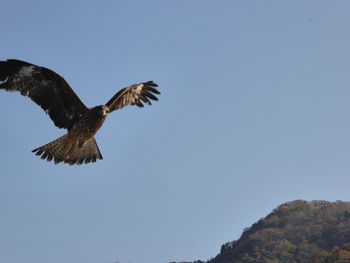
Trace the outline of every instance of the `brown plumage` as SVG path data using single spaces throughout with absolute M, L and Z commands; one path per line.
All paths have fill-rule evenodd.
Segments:
M 50 117 L 57 127 L 67 129 L 68 133 L 54 141 L 33 150 L 39 156 L 43 159 L 57 163 L 63 162 L 71 165 L 94 162 L 102 157 L 96 142 L 94 136 L 101 127 L 109 113 L 129 105 L 135 105 L 142 108 L 144 103 L 151 105 L 151 100 L 158 100 L 154 94 L 160 94 L 159 90 L 155 89 L 158 85 L 152 81 L 135 84 L 122 89 L 118 92 L 104 105 L 97 106 L 92 108 L 87 108 L 63 78 L 52 70 L 22 61 L 10 59 L 12 60 L 0 61 L 0 88 L 9 91 L 18 91 L 23 95 L 29 97 L 40 106 Z

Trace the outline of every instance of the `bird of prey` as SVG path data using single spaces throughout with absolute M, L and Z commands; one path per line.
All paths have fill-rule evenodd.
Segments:
M 21 95 L 27 96 L 40 106 L 46 112 L 57 127 L 67 129 L 67 133 L 61 137 L 32 151 L 43 159 L 49 161 L 53 160 L 56 164 L 62 162 L 72 165 L 94 162 L 98 159 L 103 159 L 96 142 L 94 136 L 103 124 L 108 114 L 129 105 L 135 105 L 142 108 L 144 103 L 151 105 L 151 100 L 158 100 L 155 94 L 161 94 L 156 88 L 158 85 L 152 81 L 135 84 L 120 90 L 104 105 L 96 106 L 92 108 L 87 108 L 71 88 L 64 78 L 50 69 L 19 60 L 10 59 L 5 61 L 0 61 L 0 88 L 9 91 L 19 91 Z

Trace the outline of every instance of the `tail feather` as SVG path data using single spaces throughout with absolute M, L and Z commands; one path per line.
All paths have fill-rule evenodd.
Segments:
M 94 138 L 93 137 L 86 141 L 84 145 L 80 147 L 79 145 L 75 144 L 74 144 L 72 148 L 68 154 L 66 160 L 65 158 L 64 162 L 72 165 L 73 164 L 77 164 L 79 165 L 85 163 L 96 162 L 97 159 L 103 159 L 96 142 Z
M 97 159 L 103 159 L 96 142 L 93 137 L 86 141 L 84 145 L 80 146 L 75 143 L 71 143 L 67 142 L 67 134 L 45 145 L 33 150 L 34 153 L 39 156 L 44 160 L 50 161 L 54 160 L 55 164 L 62 162 L 72 165 L 76 164 L 79 165 L 85 163 L 96 162 Z

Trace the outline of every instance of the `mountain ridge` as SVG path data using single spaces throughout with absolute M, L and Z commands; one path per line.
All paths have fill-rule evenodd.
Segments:
M 255 223 L 250 227 L 245 229 L 239 239 L 234 241 L 223 244 L 218 255 L 207 261 L 179 262 L 177 263 L 350 263 L 350 202 L 339 201 L 333 202 L 321 200 L 315 200 L 310 202 L 302 200 L 296 200 L 279 205 L 269 214 Z

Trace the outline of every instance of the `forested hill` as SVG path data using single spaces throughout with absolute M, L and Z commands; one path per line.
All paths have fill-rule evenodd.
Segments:
M 281 205 L 265 218 L 252 225 L 249 229 L 245 229 L 239 240 L 227 243 L 222 246 L 219 254 L 214 258 L 206 262 L 209 263 L 350 263 L 350 202 L 338 202 L 316 201 L 308 202 L 298 200 Z

